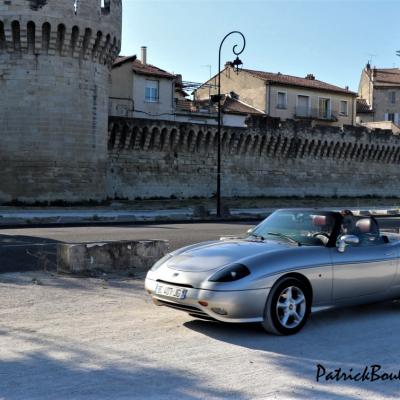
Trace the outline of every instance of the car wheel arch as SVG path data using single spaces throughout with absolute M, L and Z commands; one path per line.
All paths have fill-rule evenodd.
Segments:
M 311 283 L 308 278 L 304 275 L 300 273 L 296 272 L 291 272 L 281 276 L 274 284 L 274 286 L 284 279 L 289 278 L 294 278 L 299 280 L 304 283 L 307 288 L 307 293 L 308 299 L 312 305 L 313 300 L 313 289 Z
M 312 287 L 310 281 L 302 274 L 294 272 L 290 272 L 281 276 L 274 283 L 268 295 L 264 310 L 264 319 L 261 323 L 265 330 L 269 333 L 280 335 L 284 334 L 284 335 L 296 333 L 303 327 L 311 310 L 312 298 Z M 276 306 L 277 296 L 280 292 L 280 287 L 287 285 L 291 286 L 296 284 L 297 281 L 306 297 L 306 305 L 308 309 L 303 317 L 302 322 L 298 325 L 298 329 L 294 329 L 293 331 L 287 330 L 285 332 L 285 327 L 279 326 L 279 322 L 276 321 L 277 317 L 272 310 L 274 310 Z

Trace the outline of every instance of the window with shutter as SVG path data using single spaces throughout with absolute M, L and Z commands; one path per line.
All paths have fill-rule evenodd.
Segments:
M 298 116 L 305 117 L 309 117 L 311 112 L 310 107 L 310 97 L 308 96 L 302 95 L 298 95 L 297 98 L 296 115 Z
M 347 116 L 348 114 L 348 102 L 346 101 L 340 101 L 340 115 Z
M 159 81 L 155 80 L 146 80 L 145 93 L 145 101 L 148 102 L 158 102 L 159 100 Z
M 286 92 L 278 92 L 277 97 L 277 108 L 280 109 L 286 109 L 287 107 L 287 96 Z

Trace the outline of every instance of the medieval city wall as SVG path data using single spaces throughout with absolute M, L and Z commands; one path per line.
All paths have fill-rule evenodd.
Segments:
M 75 201 L 104 198 L 106 187 L 108 107 L 108 98 L 111 66 L 120 49 L 122 4 L 120 0 L 107 0 L 103 3 L 99 0 L 7 0 L 0 8 L 0 202 L 18 201 L 27 202 L 59 200 Z
M 347 126 L 342 129 L 334 127 L 319 127 L 311 128 L 310 124 L 292 121 L 279 122 L 279 119 L 250 120 L 250 128 L 222 128 L 222 196 L 400 196 L 400 137 L 388 131 L 379 130 L 371 131 L 360 127 Z M 109 118 L 108 197 L 129 198 L 213 196 L 216 189 L 216 178 L 217 132 L 215 127 L 139 119 Z
M 208 197 L 215 194 L 217 144 L 216 127 L 154 120 L 108 117 L 108 92 L 111 66 L 120 49 L 122 4 L 120 0 L 6 0 L 0 10 L 0 203 L 18 201 L 27 203 L 62 200 L 68 202 L 114 198 Z M 222 196 L 399 196 L 400 137 L 392 132 L 347 126 L 343 129 L 336 127 L 311 127 L 309 123 L 264 118 L 249 120 L 249 128 L 222 128 Z

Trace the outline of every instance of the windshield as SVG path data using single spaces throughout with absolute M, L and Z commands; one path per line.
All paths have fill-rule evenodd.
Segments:
M 284 240 L 292 242 L 295 241 L 302 245 L 314 245 L 327 246 L 335 224 L 335 214 L 331 212 L 291 210 L 281 210 L 273 213 L 252 231 L 251 235 L 270 240 Z

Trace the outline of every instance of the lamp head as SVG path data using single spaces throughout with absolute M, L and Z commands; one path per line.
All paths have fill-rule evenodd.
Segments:
M 235 60 L 231 63 L 231 65 L 235 72 L 238 74 L 242 68 L 243 64 L 243 62 L 239 59 L 238 55 Z

